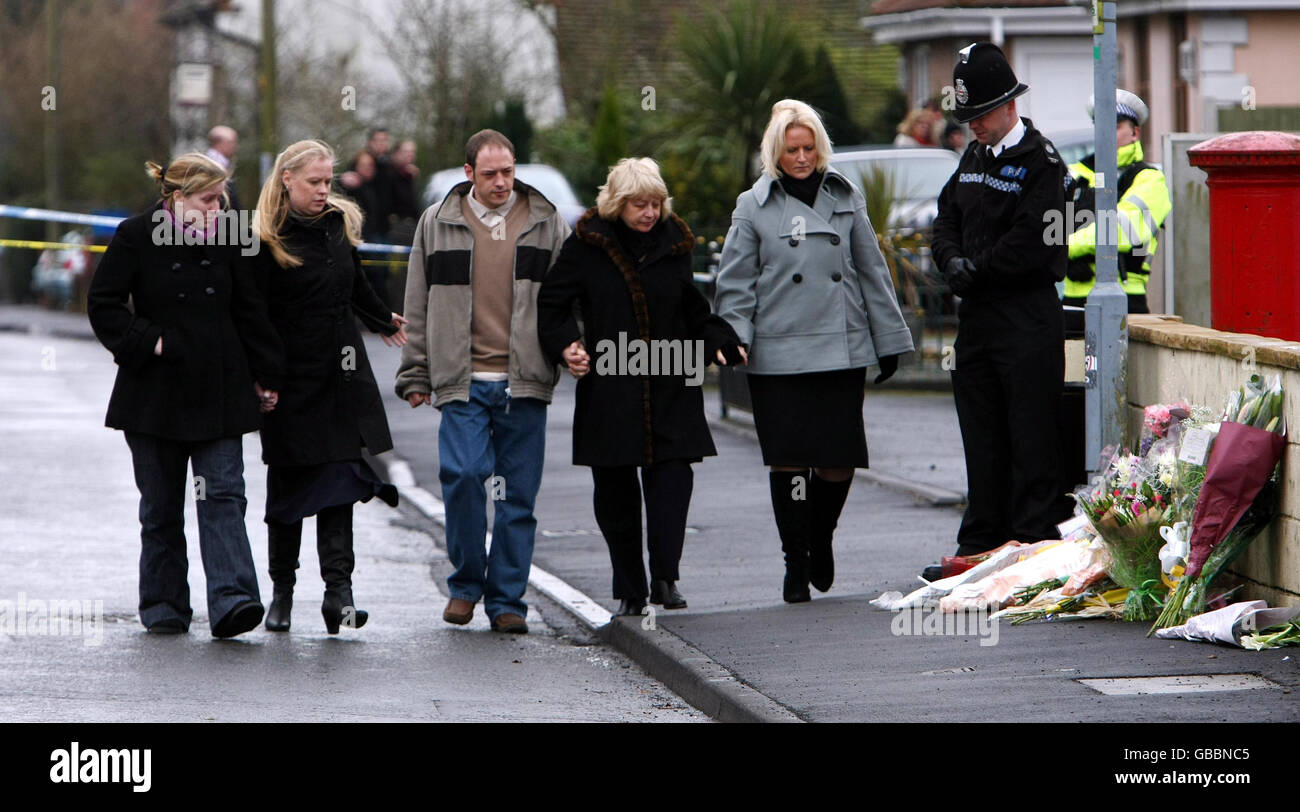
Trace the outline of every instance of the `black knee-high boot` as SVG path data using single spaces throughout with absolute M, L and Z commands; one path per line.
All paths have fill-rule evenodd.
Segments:
M 267 522 L 268 532 L 268 551 L 269 571 L 273 584 L 273 598 L 266 614 L 265 627 L 270 631 L 282 632 L 290 629 L 293 590 L 296 582 L 296 570 L 299 565 L 298 559 L 300 548 L 302 524 L 300 520 L 292 523 Z
M 368 621 L 368 612 L 356 609 L 353 599 L 351 578 L 354 566 L 352 519 L 353 505 L 349 504 L 322 509 L 317 516 L 317 539 L 321 573 L 326 587 L 321 611 L 329 634 L 337 634 L 340 624 L 350 628 L 361 628 Z
M 839 482 L 822 479 L 813 472 L 810 478 L 809 489 L 809 528 L 810 578 L 812 586 L 824 593 L 830 589 L 834 578 L 833 535 L 852 483 L 852 478 Z
M 809 582 L 808 501 L 809 471 L 770 471 L 770 485 L 773 510 L 785 557 L 786 571 L 783 587 L 783 599 L 790 603 L 810 601 Z

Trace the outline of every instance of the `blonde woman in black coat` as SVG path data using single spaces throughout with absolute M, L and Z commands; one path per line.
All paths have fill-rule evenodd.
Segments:
M 613 570 L 613 596 L 621 601 L 618 614 L 640 614 L 647 600 L 671 610 L 687 607 L 676 585 L 693 482 L 691 463 L 716 454 L 704 415 L 701 385 L 706 362 L 743 363 L 744 354 L 731 327 L 711 313 L 708 301 L 694 286 L 690 259 L 696 241 L 687 224 L 671 212 L 666 186 L 653 159 L 623 159 L 611 170 L 594 208 L 582 216 L 543 284 L 538 297 L 538 328 L 543 350 L 553 362 L 565 364 L 578 379 L 573 431 L 574 464 L 592 467 L 595 517 L 609 548 Z M 641 495 L 646 505 L 650 582 L 648 591 L 641 549 Z M 639 341 L 657 360 L 643 369 L 634 357 Z
M 181 155 L 166 168 L 150 162 L 147 167 L 163 198 L 148 212 L 121 222 L 93 277 L 88 296 L 89 318 L 97 338 L 110 350 L 119 367 L 105 423 L 125 432 L 141 497 L 140 620 L 151 633 L 184 633 L 191 622 L 184 516 L 188 464 L 193 468 L 200 545 L 206 578 L 209 622 L 214 637 L 231 637 L 257 627 L 264 615 L 245 525 L 242 435 L 259 428 L 259 394 L 263 410 L 274 408 L 280 383 L 283 348 L 269 321 L 240 242 L 233 215 L 220 213 L 226 186 L 226 171 L 203 154 Z
M 362 213 L 353 201 L 331 194 L 335 157 L 329 145 L 311 139 L 293 144 L 280 154 L 258 200 L 257 227 L 263 246 L 258 262 L 259 281 L 265 291 L 270 317 L 285 346 L 286 368 L 278 408 L 267 415 L 262 429 L 263 459 L 268 466 L 266 515 L 270 572 L 275 590 L 265 626 L 272 631 L 289 631 L 303 518 L 316 515 L 320 571 L 326 587 L 321 610 L 328 633 L 336 634 L 340 627 L 361 628 L 369 614 L 354 607 L 351 578 L 355 562 L 352 527 L 353 503 L 378 496 L 395 506 L 398 494 L 363 461 L 362 448 L 375 455 L 393 448 L 386 417 L 356 321 L 381 334 L 389 347 L 405 344 L 404 318 L 388 310 L 367 282 L 355 247 L 361 243 Z

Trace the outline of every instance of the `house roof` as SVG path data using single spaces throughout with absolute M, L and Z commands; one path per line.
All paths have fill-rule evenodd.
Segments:
M 870 9 L 869 16 L 873 16 L 936 8 L 1019 8 L 1072 5 L 1068 0 L 877 0 Z
M 1225 8 L 1224 0 L 1126 0 L 1116 5 L 1120 17 L 1160 13 L 1265 10 L 1300 10 L 1300 0 L 1233 0 L 1230 8 Z M 868 18 L 884 15 L 936 9 L 1024 9 L 1081 5 L 1075 0 L 876 0 L 867 13 Z
M 996 42 L 1012 36 L 1092 36 L 1091 12 L 1087 7 L 1065 0 L 912 0 L 877 0 L 868 15 L 859 21 L 862 27 L 871 32 L 872 40 L 878 44 L 932 41 L 951 38 L 991 39 Z

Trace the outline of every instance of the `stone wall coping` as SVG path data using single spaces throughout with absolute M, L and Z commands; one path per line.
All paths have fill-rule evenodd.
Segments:
M 1154 345 L 1220 355 L 1240 361 L 1248 348 L 1254 348 L 1256 364 L 1300 370 L 1300 342 L 1241 333 L 1231 333 L 1185 323 L 1180 316 L 1156 314 L 1133 314 L 1128 317 L 1129 341 L 1139 341 Z

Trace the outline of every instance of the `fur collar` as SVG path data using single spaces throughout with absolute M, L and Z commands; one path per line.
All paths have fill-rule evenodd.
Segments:
M 623 251 L 614 231 L 612 222 L 600 217 L 597 209 L 593 207 L 585 212 L 577 222 L 575 232 L 582 241 L 605 250 L 618 265 L 622 261 L 630 261 Z M 666 253 L 671 256 L 689 255 L 695 247 L 695 237 L 685 222 L 674 213 L 670 213 L 665 224 L 665 238 L 671 242 Z
M 638 337 L 647 343 L 650 339 L 650 316 L 644 286 L 636 265 L 623 249 L 615 234 L 612 222 L 600 217 L 596 208 L 591 208 L 579 219 L 575 231 L 576 236 L 581 240 L 605 251 L 623 278 L 629 292 L 637 325 Z M 651 257 L 652 262 L 663 256 L 688 256 L 695 246 L 695 239 L 687 224 L 676 215 L 670 213 L 666 225 L 663 238 Z M 642 375 L 641 382 L 644 464 L 648 466 L 654 463 L 652 414 L 650 394 L 650 378 Z

